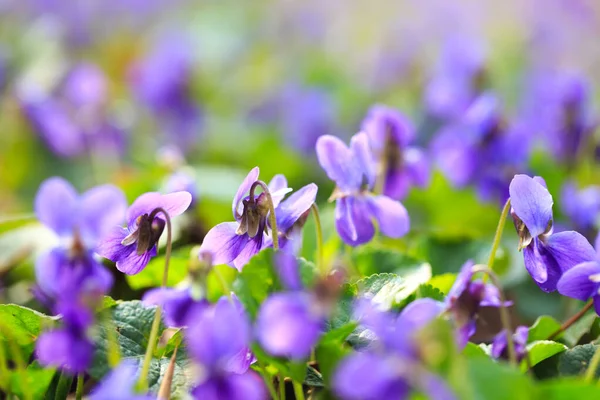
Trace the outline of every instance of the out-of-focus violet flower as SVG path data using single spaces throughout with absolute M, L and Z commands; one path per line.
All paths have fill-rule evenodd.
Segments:
M 442 310 L 440 303 L 430 299 L 421 299 L 413 302 L 398 316 L 377 310 L 364 304 L 360 307 L 362 314 L 362 321 L 368 329 L 374 332 L 376 343 L 364 351 L 354 353 L 342 360 L 333 377 L 333 389 L 340 398 L 351 400 L 366 400 L 384 398 L 407 398 L 414 388 L 436 399 L 455 399 L 454 395 L 443 381 L 420 365 L 416 345 L 416 337 L 419 331 L 439 315 Z
M 525 356 L 527 352 L 527 343 L 529 331 L 528 327 L 520 326 L 515 329 L 513 336 L 513 342 L 517 361 L 520 362 Z M 508 358 L 508 347 L 506 334 L 506 330 L 502 330 L 495 338 L 491 346 L 491 356 L 497 359 L 501 358 L 506 359 Z
M 156 398 L 154 396 L 136 393 L 135 387 L 135 383 L 137 379 L 138 371 L 138 363 L 132 360 L 123 360 L 117 367 L 108 373 L 89 395 L 89 400 L 150 400 Z
M 189 192 L 192 196 L 192 201 L 190 206 L 194 206 L 198 199 L 198 188 L 196 183 L 195 178 L 192 172 L 184 169 L 182 169 L 171 174 L 166 181 L 164 187 L 164 192 L 169 193 L 184 191 Z
M 561 275 L 579 263 L 596 260 L 596 253 L 585 237 L 574 231 L 566 231 L 552 234 L 553 220 L 552 210 L 553 200 L 551 195 L 548 191 L 542 178 L 538 177 L 532 178 L 526 175 L 515 175 L 510 185 L 511 212 L 517 233 L 519 237 L 519 250 L 523 249 L 525 267 L 536 283 L 543 291 L 550 292 L 556 290 Z
M 500 114 L 498 99 L 490 93 L 484 93 L 475 100 L 459 119 L 443 127 L 436 136 L 431 145 L 432 154 L 443 173 L 453 186 L 461 188 L 470 185 L 476 186 L 480 198 L 487 201 L 494 200 L 504 203 L 508 197 L 508 185 L 513 175 L 523 169 L 529 156 L 530 147 L 528 138 L 520 124 L 506 125 Z
M 582 189 L 578 190 L 574 183 L 569 181 L 564 184 L 562 188 L 561 199 L 561 207 L 563 212 L 572 222 L 576 228 L 584 231 L 588 231 L 595 228 L 597 222 L 600 215 L 600 186 L 594 185 L 590 185 Z
M 382 194 L 396 200 L 400 200 L 405 197 L 412 186 L 424 187 L 429 184 L 430 176 L 429 165 L 425 153 L 419 148 L 411 146 L 415 135 L 414 129 L 408 120 L 399 112 L 389 107 L 382 105 L 374 105 L 369 111 L 362 123 L 362 129 L 369 137 L 369 142 L 378 164 L 377 179 L 382 179 L 383 185 Z
M 465 346 L 470 338 L 475 334 L 476 328 L 476 321 L 477 315 L 481 307 L 493 307 L 510 306 L 513 302 L 506 302 L 502 305 L 498 289 L 490 283 L 484 283 L 481 279 L 473 280 L 474 272 L 474 263 L 469 260 L 463 266 L 447 296 L 445 302 L 445 307 L 450 313 L 458 329 L 458 340 L 461 347 Z
M 244 374 L 235 374 L 211 376 L 193 389 L 191 393 L 195 399 L 202 400 L 263 400 L 267 398 L 267 393 L 260 376 L 251 370 Z
M 157 244 L 165 226 L 165 216 L 156 210 L 162 208 L 172 218 L 181 214 L 188 208 L 192 200 L 191 194 L 187 192 L 177 192 L 164 195 L 156 192 L 149 192 L 138 197 L 126 212 L 127 227 L 113 227 L 112 231 L 97 249 L 98 254 L 116 263 L 116 267 L 122 272 L 131 275 L 136 274 L 145 268 L 151 258 L 157 254 Z
M 235 221 L 222 223 L 212 228 L 204 238 L 200 252 L 211 252 L 213 264 L 230 264 L 240 271 L 249 259 L 267 245 L 267 218 L 269 210 L 266 194 L 262 193 L 252 198 L 247 194 L 258 180 L 260 168 L 256 167 L 251 170 L 242 183 L 233 199 L 232 210 Z M 285 194 L 291 191 L 287 186 L 287 181 L 283 175 L 275 175 L 268 186 L 275 209 L 279 206 Z M 295 210 L 289 210 L 289 215 L 293 214 Z M 304 195 L 300 194 L 300 200 L 304 199 Z
M 145 305 L 158 305 L 162 306 L 165 323 L 170 327 L 182 327 L 188 325 L 188 318 L 198 312 L 197 310 L 208 306 L 208 302 L 204 299 L 195 299 L 192 295 L 191 288 L 178 289 L 170 288 L 154 288 L 145 293 L 142 300 Z
M 363 244 L 371 240 L 375 233 L 373 220 L 377 221 L 379 229 L 384 235 L 394 238 L 402 237 L 408 232 L 410 223 L 408 213 L 402 204 L 384 195 L 375 195 L 371 192 L 375 183 L 376 169 L 367 134 L 362 132 L 352 137 L 349 148 L 337 137 L 326 135 L 319 138 L 316 145 L 317 156 L 320 164 L 330 178 L 335 182 L 337 186 L 330 200 L 336 200 L 335 218 L 337 230 L 344 242 L 353 246 Z
M 295 254 L 299 252 L 302 245 L 302 229 L 309 215 L 311 206 L 314 204 L 318 189 L 317 185 L 312 183 L 303 187 L 299 190 L 293 193 L 287 198 L 279 203 L 275 211 L 280 249 Z

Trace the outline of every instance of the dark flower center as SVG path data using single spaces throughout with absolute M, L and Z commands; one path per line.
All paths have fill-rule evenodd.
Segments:
M 158 218 L 151 218 L 148 214 L 144 214 L 138 217 L 137 222 L 138 226 L 137 231 L 137 242 L 136 251 L 137 255 L 142 255 L 156 245 L 165 227 L 165 221 Z
M 242 217 L 239 225 L 236 231 L 238 235 L 248 234 L 249 238 L 253 238 L 259 234 L 266 230 L 266 221 L 269 210 L 269 207 L 265 193 L 262 193 L 254 199 L 253 199 L 248 196 L 242 201 L 243 205 Z

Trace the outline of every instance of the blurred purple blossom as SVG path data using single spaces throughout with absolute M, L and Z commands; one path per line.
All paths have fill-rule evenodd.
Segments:
M 194 298 L 191 287 L 181 289 L 171 288 L 155 288 L 151 289 L 144 294 L 142 300 L 145 305 L 158 305 L 162 306 L 165 323 L 170 327 L 183 327 L 189 324 L 189 317 L 196 314 L 198 310 L 208 306 L 209 302 L 201 298 Z
M 417 147 L 411 146 L 415 138 L 414 128 L 408 120 L 399 111 L 383 105 L 376 105 L 371 107 L 362 123 L 361 130 L 368 135 L 370 146 L 374 154 L 377 165 L 377 179 L 383 179 L 383 190 L 382 194 L 396 200 L 400 200 L 404 198 L 412 186 L 425 187 L 429 184 L 430 178 L 429 163 L 423 150 Z
M 525 326 L 518 326 L 513 334 L 513 342 L 517 361 L 520 362 L 527 355 L 527 343 L 529 331 L 529 328 Z M 508 344 L 507 343 L 506 330 L 502 330 L 495 338 L 491 346 L 491 356 L 497 359 L 501 358 L 508 359 L 507 348 Z
M 402 204 L 384 195 L 376 195 L 372 193 L 376 176 L 376 166 L 369 145 L 367 133 L 358 133 L 350 140 L 350 147 L 346 146 L 339 138 L 327 135 L 319 138 L 316 145 L 317 156 L 320 164 L 327 174 L 337 185 L 330 199 L 336 201 L 335 217 L 337 231 L 345 243 L 354 246 L 366 243 L 371 240 L 375 233 L 373 220 L 377 221 L 379 229 L 384 235 L 394 238 L 402 237 L 408 232 L 410 223 L 408 213 Z
M 574 231 L 568 231 L 553 233 L 553 217 L 552 210 L 553 200 L 551 195 L 548 191 L 542 178 L 523 175 L 515 175 L 510 185 L 511 212 L 517 233 L 519 237 L 519 250 L 523 249 L 525 267 L 536 283 L 543 291 L 550 292 L 556 290 L 561 275 L 576 265 L 588 261 L 595 260 L 596 254 L 593 248 L 584 236 Z
M 587 232 L 595 228 L 600 214 L 600 186 L 594 185 L 587 186 L 579 190 L 573 181 L 568 181 L 563 184 L 561 195 L 561 208 L 564 214 L 567 216 L 577 229 Z
M 101 256 L 115 262 L 118 270 L 129 275 L 137 274 L 145 268 L 151 258 L 156 256 L 158 241 L 165 227 L 165 217 L 161 212 L 157 212 L 158 207 L 164 209 L 172 218 L 181 214 L 189 207 L 192 200 L 191 194 L 183 191 L 163 195 L 156 192 L 146 193 L 137 198 L 126 212 L 127 227 L 115 226 L 107 237 L 101 244 L 97 250 Z
M 135 384 L 138 374 L 138 364 L 135 360 L 125 359 L 118 366 L 108 373 L 89 395 L 89 400 L 150 400 L 155 398 L 155 396 L 141 394 L 136 392 L 135 388 Z

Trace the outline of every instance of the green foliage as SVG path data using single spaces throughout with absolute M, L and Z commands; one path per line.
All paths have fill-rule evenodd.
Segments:
M 22 370 L 12 370 L 7 372 L 8 376 L 2 376 L 0 380 L 3 382 L 8 382 L 9 387 L 6 391 L 13 394 L 19 398 L 26 399 L 36 399 L 43 398 L 50 385 L 55 373 L 54 368 L 42 368 L 36 361 Z
M 212 268 L 207 277 L 207 292 L 206 297 L 211 302 L 215 302 L 220 298 L 228 295 L 227 290 L 231 290 L 233 283 L 238 275 L 238 270 L 227 265 L 217 265 Z
M 584 373 L 587 369 L 590 361 L 599 346 L 592 344 L 574 346 L 573 348 L 566 351 L 559 356 L 558 369 L 559 374 L 565 376 L 580 375 Z M 600 377 L 600 368 L 596 372 L 596 378 Z
M 600 398 L 600 387 L 595 384 L 589 384 L 579 379 L 571 378 L 563 378 L 555 380 L 539 383 L 539 398 L 545 400 L 561 400 L 584 399 L 595 399 Z
M 125 275 L 127 281 L 131 288 L 135 290 L 146 288 L 157 287 L 161 286 L 164 272 L 165 258 L 164 254 L 151 259 L 146 267 L 140 273 L 133 275 Z M 188 265 L 190 257 L 191 246 L 185 246 L 172 252 L 169 264 L 169 268 L 167 286 L 174 286 L 181 282 L 186 276 L 188 272 Z
M 542 340 L 546 340 L 553 334 L 561 328 L 561 324 L 553 318 L 544 314 L 543 316 L 540 316 L 530 328 L 528 334 L 528 341 L 529 343 Z
M 504 400 L 508 399 L 515 400 L 529 400 L 536 397 L 536 389 L 532 380 L 527 376 L 503 363 L 499 363 L 482 357 L 475 357 L 466 360 L 466 376 L 456 377 L 453 383 L 461 399 L 476 400 Z
M 528 369 L 547 359 L 568 349 L 564 344 L 546 340 L 540 340 L 527 344 L 528 360 L 523 360 L 521 364 L 521 369 L 524 373 Z

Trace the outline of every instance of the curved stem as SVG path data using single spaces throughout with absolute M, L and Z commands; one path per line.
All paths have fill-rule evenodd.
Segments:
M 267 372 L 265 367 L 263 363 L 257 358 L 256 362 L 258 366 L 261 370 L 261 376 L 262 374 L 264 380 L 272 399 L 277 399 L 277 394 L 276 392 L 271 378 Z
M 83 373 L 79 373 L 77 377 L 76 391 L 76 395 L 75 396 L 76 400 L 81 400 L 83 395 L 84 374 Z
M 293 384 L 294 392 L 296 400 L 303 400 L 305 399 L 304 394 L 302 383 L 299 383 L 294 381 Z
M 311 207 L 311 211 L 312 211 L 315 222 L 316 237 L 317 245 L 316 244 L 317 250 L 317 269 L 323 273 L 326 272 L 322 269 L 324 268 L 323 255 L 323 239 L 322 228 L 318 206 L 314 202 Z
M 493 243 L 491 251 L 489 256 L 487 265 L 490 270 L 493 271 L 493 265 L 495 260 L 495 256 L 500 243 L 507 217 L 509 211 L 511 207 L 510 197 L 506 202 L 504 206 L 497 226 Z
M 141 391 L 147 392 L 148 388 L 148 377 L 149 369 L 152 358 L 157 342 L 161 319 L 161 306 L 157 305 L 146 350 L 141 372 L 138 382 L 138 386 Z M 165 217 L 167 228 L 167 240 L 165 258 L 165 264 L 162 281 L 162 288 L 166 287 L 168 278 L 168 270 L 172 247 L 172 228 L 170 216 L 167 211 L 160 207 L 153 210 L 149 217 L 152 222 L 158 213 L 162 213 Z
M 600 346 L 597 346 L 593 356 L 585 373 L 584 380 L 584 381 L 588 383 L 592 381 L 594 378 L 599 365 L 600 365 Z
M 574 315 L 564 323 L 561 326 L 561 327 L 549 336 L 548 341 L 553 339 L 562 333 L 570 327 L 582 317 L 586 314 L 586 312 L 594 305 L 593 300 L 590 300 L 579 312 Z
M 254 193 L 256 186 L 260 186 L 263 190 L 264 193 L 267 198 L 269 209 L 269 220 L 271 228 L 272 234 L 273 248 L 278 251 L 279 247 L 279 242 L 277 224 L 276 220 L 275 209 L 271 194 L 268 187 L 264 182 L 259 180 L 253 183 L 250 190 L 250 199 L 254 200 Z
M 500 306 L 499 308 L 501 320 L 503 327 L 506 332 L 508 354 L 510 363 L 515 367 L 517 364 L 517 360 L 513 337 L 513 332 L 511 327 L 510 316 L 507 308 L 505 304 L 506 300 L 503 290 L 501 288 L 499 280 L 492 270 L 488 267 L 479 265 L 474 267 L 473 272 L 484 272 L 492 281 L 492 283 L 497 287 L 500 302 Z

